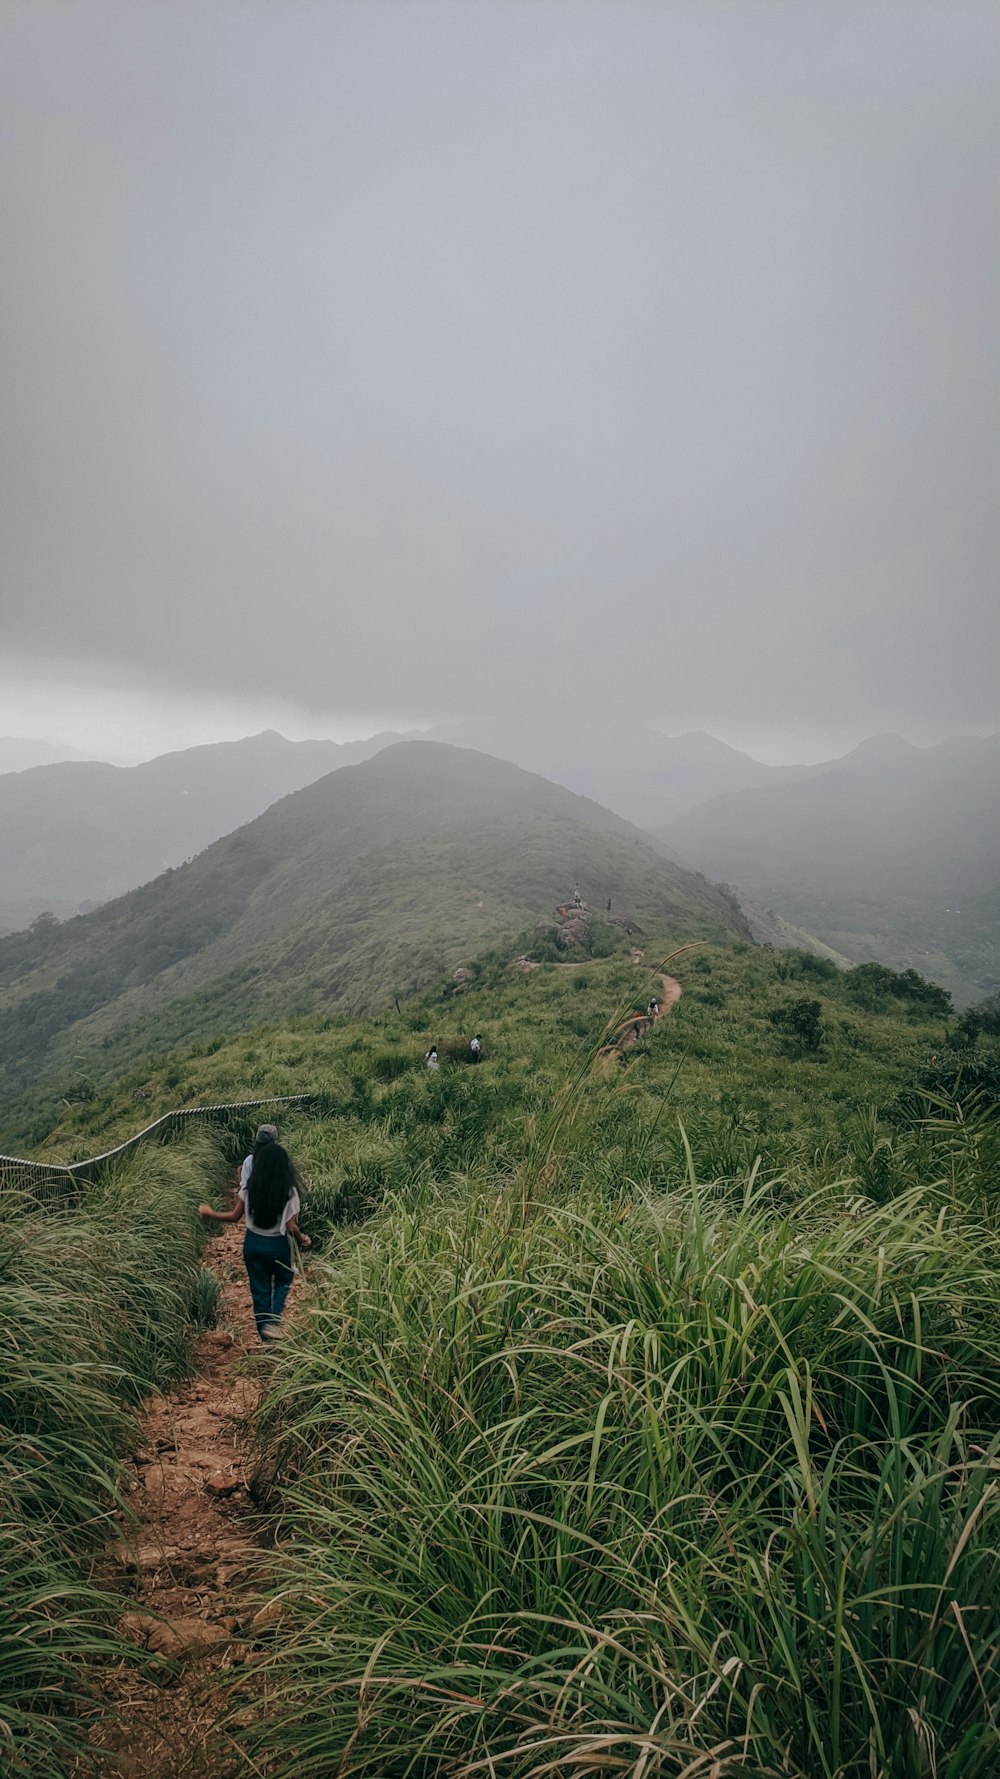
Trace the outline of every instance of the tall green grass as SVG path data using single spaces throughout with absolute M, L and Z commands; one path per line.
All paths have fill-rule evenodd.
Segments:
M 114 1528 L 120 1506 L 119 1464 L 137 1435 L 136 1406 L 187 1368 L 191 1357 L 191 1314 L 199 1288 L 198 1254 L 203 1238 L 195 1208 L 221 1161 L 210 1139 L 202 1135 L 167 1148 L 151 1149 L 109 1171 L 74 1204 L 60 1208 L 5 1194 L 0 1205 L 0 1565 L 0 1770 L 13 1775 L 54 1776 L 66 1772 L 83 1747 L 83 1723 L 89 1706 L 88 1667 L 123 1653 L 113 1630 L 119 1603 L 91 1581 L 92 1563 Z
M 933 1189 L 912 1189 L 879 1206 L 845 1184 L 788 1203 L 788 1185 L 752 1176 L 741 1184 L 608 1201 L 596 1191 L 536 1204 L 527 1223 L 509 1214 L 519 1186 L 482 1194 L 459 1182 L 394 1203 L 323 1279 L 286 1347 L 256 1429 L 262 1460 L 284 1480 L 280 1502 L 282 1619 L 266 1664 L 270 1711 L 245 1731 L 249 1756 L 280 1776 L 542 1775 L 792 1775 L 807 1779 L 969 1779 L 998 1772 L 1000 1581 L 998 1558 L 1000 1256 L 991 1226 Z

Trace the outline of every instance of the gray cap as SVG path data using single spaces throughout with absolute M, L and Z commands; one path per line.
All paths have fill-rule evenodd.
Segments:
M 272 1124 L 262 1124 L 256 1129 L 255 1142 L 258 1143 L 269 1141 L 276 1141 L 278 1136 L 277 1127 Z

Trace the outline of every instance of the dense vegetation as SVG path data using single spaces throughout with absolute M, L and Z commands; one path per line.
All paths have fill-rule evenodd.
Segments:
M 280 1627 L 265 1663 L 271 1709 L 248 1728 L 249 1753 L 273 1774 L 427 1774 L 775 1774 L 963 1779 L 996 1771 L 1000 1676 L 996 1675 L 1000 1284 L 995 1195 L 1000 1129 L 990 1104 L 907 1095 L 942 1032 L 925 1022 L 941 1010 L 924 984 L 838 976 L 815 960 L 716 951 L 684 960 L 685 1001 L 626 1070 L 583 1054 L 567 1090 L 533 1115 L 523 1141 L 495 1142 L 507 1083 L 459 1066 L 433 1080 L 392 1064 L 390 1050 L 354 1050 L 354 1099 L 367 1081 L 369 1145 L 343 1157 L 383 1205 L 361 1234 L 336 1238 L 257 1424 L 262 1474 L 281 1477 Z M 417 1129 L 416 1105 L 445 1122 L 457 1177 L 443 1181 L 444 1148 L 406 1183 L 392 1174 L 394 1132 Z M 547 1002 L 549 1036 L 587 983 L 555 968 L 513 998 Z M 293 1134 L 320 1183 L 338 1163 L 311 1121 Z M 801 1005 L 804 984 L 818 1009 L 819 1041 L 768 1016 Z M 491 1101 L 490 1142 L 464 1140 L 479 1095 Z M 527 1018 L 518 1034 L 536 1072 L 547 1065 Z
M 312 1015 L 196 1043 L 143 1062 L 108 1086 L 85 1075 L 64 1082 L 61 1114 L 44 1143 L 46 1154 L 74 1160 L 175 1106 L 234 1100 L 249 1094 L 315 1092 L 322 1096 L 317 1130 L 328 1130 L 332 1150 L 343 1144 L 346 1129 L 381 1130 L 398 1160 L 390 1184 L 403 1185 L 424 1160 L 437 1170 L 468 1169 L 481 1157 L 484 1141 L 512 1157 L 518 1153 L 526 1117 L 544 1115 L 571 1068 L 586 1057 L 614 1016 L 624 1025 L 659 986 L 652 948 L 637 968 L 627 936 L 599 925 L 588 942 L 598 955 L 561 951 L 546 931 L 525 934 L 511 946 L 473 960 L 462 982 L 446 977 L 399 1009 L 364 1022 Z M 611 1128 L 646 1133 L 655 1119 L 654 1154 L 678 1150 L 677 1117 L 683 1118 L 703 1175 L 737 1172 L 761 1153 L 777 1167 L 833 1142 L 842 1150 L 860 1140 L 855 1127 L 873 1105 L 889 1113 L 896 1097 L 932 1071 L 936 1087 L 954 1079 L 972 1054 L 962 1026 L 948 1016 L 946 997 L 918 978 L 873 976 L 866 968 L 844 973 L 818 957 L 707 943 L 686 951 L 671 965 L 685 991 L 674 1012 L 587 1092 L 588 1113 L 609 1169 L 625 1167 L 625 1153 L 612 1139 Z M 806 1043 L 787 1023 L 802 1000 L 818 1003 L 819 1041 Z M 434 1039 L 461 1064 L 428 1082 L 422 1056 Z M 471 1031 L 482 1029 L 489 1068 L 475 1075 L 465 1067 Z M 515 960 L 527 952 L 547 962 L 526 972 Z
M 311 1090 L 316 1100 L 281 1126 L 307 1180 L 307 1219 L 319 1248 L 302 1314 L 274 1360 L 254 1433 L 261 1488 L 281 1544 L 272 1590 L 282 1603 L 256 1670 L 236 1683 L 233 1725 L 251 1771 L 281 1775 L 608 1777 L 790 1775 L 805 1779 L 973 1779 L 994 1774 L 1000 1711 L 998 1569 L 1000 1044 L 989 1015 L 955 1022 L 938 990 L 907 973 L 839 972 L 822 958 L 706 943 L 667 963 L 685 987 L 677 1008 L 621 1053 L 613 1041 L 660 982 L 613 929 L 599 929 L 572 962 L 536 932 L 372 1021 L 309 1017 L 187 1045 L 109 1085 L 78 1080 L 44 1149 L 63 1158 L 88 1153 L 173 1105 Z M 55 1565 L 77 1550 L 74 1526 L 44 1539 Z M 483 1033 L 485 1062 L 468 1063 L 468 1037 Z M 194 1236 L 170 1266 L 189 1279 Z M 436 1075 L 422 1061 L 432 1038 L 443 1060 Z
M 591 906 L 603 912 L 610 896 L 616 916 L 647 931 L 718 937 L 746 932 L 738 908 L 719 888 L 673 862 L 649 839 L 606 810 L 501 761 L 427 742 L 392 747 L 362 765 L 344 768 L 288 797 L 184 866 L 81 918 L 0 939 L 0 1076 L 9 1122 L 47 1080 L 54 1090 L 81 1059 L 91 1077 L 109 1080 L 168 1045 L 311 1009 L 355 1015 L 376 1012 L 408 998 L 522 927 L 550 921 L 578 879 Z
M 204 1134 L 167 1148 L 146 1150 L 113 1167 L 74 1204 L 45 1203 L 4 1188 L 0 1238 L 0 1552 L 0 1771 L 29 1776 L 62 1774 L 81 1744 L 80 1714 L 88 1699 L 87 1664 L 132 1654 L 114 1631 L 120 1604 L 92 1578 L 92 1564 L 113 1530 L 121 1501 L 118 1466 L 137 1436 L 135 1409 L 145 1395 L 183 1373 L 190 1362 L 202 1240 L 194 1212 L 207 1178 L 217 1173 L 220 1156 Z
M 271 1710 L 249 1728 L 250 1752 L 276 1774 L 549 1773 L 879 1775 L 966 1779 L 996 1771 L 998 1583 L 996 1343 L 1000 1318 L 996 1233 L 981 1214 L 928 1185 L 875 1205 L 853 1185 L 806 1193 L 757 1173 L 724 1190 L 679 1184 L 666 1196 L 632 1183 L 625 1197 L 532 1182 L 526 1217 L 519 1190 L 437 1189 L 391 1206 L 349 1258 L 327 1268 L 259 1421 L 261 1454 L 282 1476 L 281 1626 L 267 1669 Z

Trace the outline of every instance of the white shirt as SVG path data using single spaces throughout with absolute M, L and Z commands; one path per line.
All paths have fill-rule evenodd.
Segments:
M 242 1164 L 238 1196 L 243 1205 L 246 1225 L 249 1231 L 265 1237 L 274 1237 L 286 1234 L 288 1221 L 299 1215 L 301 1207 L 298 1191 L 294 1188 L 283 1209 L 280 1222 L 270 1227 L 261 1227 L 253 1221 L 248 1204 L 248 1188 L 253 1162 L 252 1155 L 248 1155 Z

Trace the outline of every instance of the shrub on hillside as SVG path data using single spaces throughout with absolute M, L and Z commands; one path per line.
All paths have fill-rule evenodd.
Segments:
M 951 997 L 946 990 L 924 979 L 913 968 L 898 973 L 874 961 L 859 965 L 845 973 L 843 979 L 847 995 L 860 1006 L 871 1011 L 885 1009 L 893 1003 L 902 1003 L 923 1017 L 947 1017 L 952 1011 Z
M 822 1008 L 818 999 L 801 998 L 773 1009 L 768 1014 L 768 1018 L 773 1025 L 793 1039 L 797 1046 L 806 1051 L 814 1051 L 819 1048 L 823 1037 L 823 1030 L 821 1018 Z

